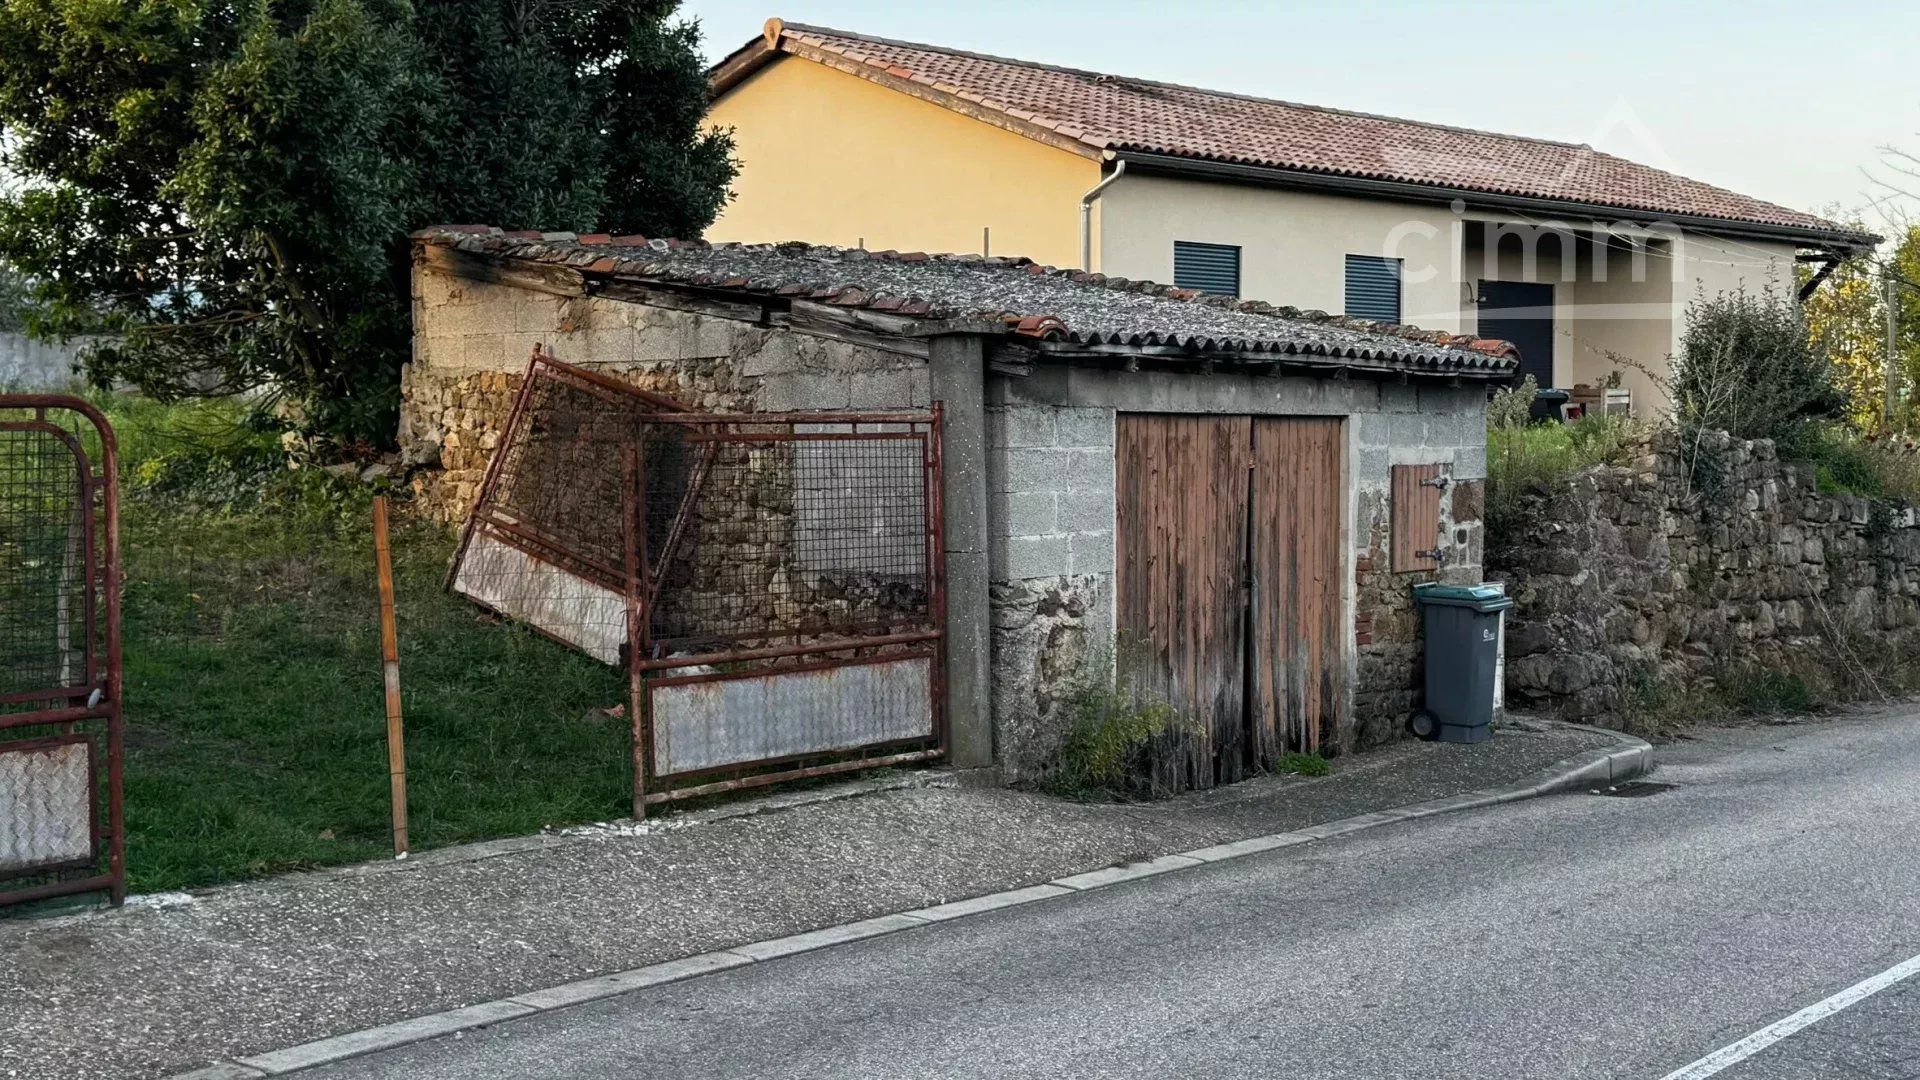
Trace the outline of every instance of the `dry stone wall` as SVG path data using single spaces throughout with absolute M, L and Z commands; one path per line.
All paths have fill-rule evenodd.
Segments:
M 1649 685 L 1691 685 L 1706 677 L 1758 671 L 1826 670 L 1848 679 L 1860 677 L 1858 657 L 1920 654 L 1920 532 L 1911 509 L 1817 491 L 1811 467 L 1779 460 L 1770 441 L 1741 442 L 1721 437 L 1703 450 L 1706 462 L 1695 479 L 1669 445 L 1653 447 L 1631 467 L 1594 467 L 1537 500 L 1525 517 L 1534 523 L 1525 535 L 1505 538 L 1489 552 L 1490 576 L 1506 581 L 1517 603 L 1507 626 L 1506 692 L 1509 704 L 1590 722 L 1619 725 Z

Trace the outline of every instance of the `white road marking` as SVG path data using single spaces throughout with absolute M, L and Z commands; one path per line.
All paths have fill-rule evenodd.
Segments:
M 1920 973 L 1920 956 L 1916 956 L 1858 983 L 1667 1075 L 1661 1080 L 1701 1080 L 1715 1075 L 1816 1023 L 1884 990 Z

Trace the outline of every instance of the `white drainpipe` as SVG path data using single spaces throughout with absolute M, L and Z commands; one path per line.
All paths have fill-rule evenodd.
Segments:
M 1093 203 L 1107 187 L 1116 181 L 1125 173 L 1127 165 L 1126 160 L 1118 160 L 1115 165 L 1114 170 L 1083 195 L 1080 201 L 1080 226 L 1082 269 L 1091 272 L 1091 211 Z

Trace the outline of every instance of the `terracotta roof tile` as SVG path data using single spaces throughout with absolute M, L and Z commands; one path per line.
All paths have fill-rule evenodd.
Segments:
M 459 225 L 421 230 L 415 240 L 486 256 L 569 265 L 588 275 L 687 285 L 949 322 L 975 332 L 1012 334 L 1031 341 L 1131 350 L 1171 350 L 1204 356 L 1252 355 L 1316 366 L 1459 375 L 1506 380 L 1516 371 L 1518 355 L 1512 344 L 1208 294 L 1148 282 L 1041 266 L 1023 258 L 869 251 L 803 244 L 725 244 L 619 237 L 603 242 Z
M 774 20 L 767 29 L 781 49 L 910 80 L 999 113 L 1012 121 L 1074 140 L 1096 151 L 1127 151 L 1600 206 L 1663 215 L 1712 218 L 1867 241 L 1872 238 L 1827 220 L 1578 145 L 1439 125 L 1065 68 Z

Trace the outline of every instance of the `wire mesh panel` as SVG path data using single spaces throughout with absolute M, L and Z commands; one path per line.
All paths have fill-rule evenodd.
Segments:
M 0 395 L 0 904 L 105 888 L 117 903 L 123 892 L 120 786 L 119 641 L 117 521 L 113 434 L 102 416 L 82 400 L 60 396 Z
M 663 799 L 937 754 L 941 747 L 939 413 L 695 414 L 609 378 L 536 355 L 487 476 L 449 579 L 458 592 L 631 673 L 636 813 Z

